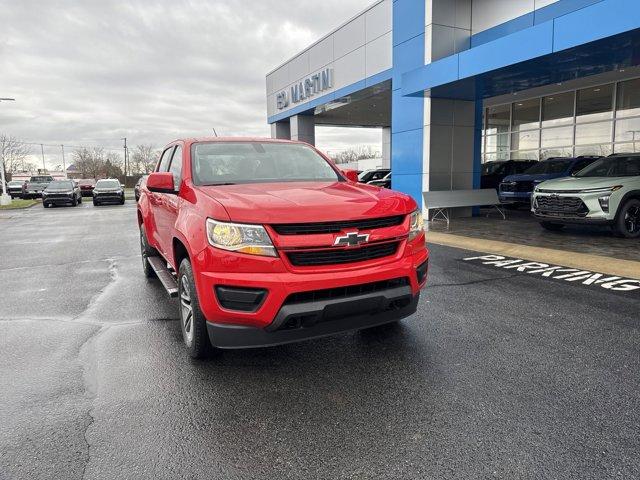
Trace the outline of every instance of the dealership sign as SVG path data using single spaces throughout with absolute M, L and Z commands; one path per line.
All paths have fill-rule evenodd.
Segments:
M 484 255 L 480 256 L 464 258 L 463 261 L 470 262 L 476 262 L 497 268 L 570 282 L 574 282 L 590 286 L 598 286 L 611 291 L 628 292 L 635 291 L 640 289 L 640 280 L 608 275 L 601 273 L 593 272 L 580 269 L 529 261 L 521 259 L 508 258 L 500 255 Z
M 276 95 L 276 100 L 277 108 L 281 110 L 288 107 L 291 103 L 295 104 L 309 99 L 319 93 L 329 89 L 333 86 L 333 69 L 327 68 L 306 78 L 299 82 L 291 86 L 289 90 L 283 90 Z

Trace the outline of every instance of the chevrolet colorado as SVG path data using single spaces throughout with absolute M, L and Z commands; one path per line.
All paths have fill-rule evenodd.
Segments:
M 179 299 L 179 314 L 183 338 L 190 355 L 195 358 L 206 356 L 215 348 L 240 348 L 275 345 L 395 322 L 416 312 L 420 290 L 426 283 L 428 259 L 422 215 L 411 196 L 351 181 L 324 155 L 305 143 L 268 139 L 206 138 L 176 140 L 164 149 L 155 170 L 142 185 L 137 210 L 144 275 L 158 277 L 169 293 Z

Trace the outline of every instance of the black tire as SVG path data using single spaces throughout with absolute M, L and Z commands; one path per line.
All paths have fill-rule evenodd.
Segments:
M 125 203 L 125 199 L 123 198 L 120 203 L 122 205 L 126 204 Z
M 183 259 L 180 265 L 178 276 L 178 294 L 180 323 L 185 345 L 190 356 L 195 359 L 207 358 L 213 351 L 209 338 L 206 325 L 206 320 L 200 309 L 191 265 L 189 259 Z
M 43 208 L 48 208 L 48 203 L 44 202 L 43 203 Z
M 614 227 L 614 231 L 618 236 L 626 238 L 640 238 L 640 199 L 629 199 L 620 207 L 616 216 Z
M 94 206 L 98 206 L 99 204 L 100 203 L 95 200 L 93 200 L 93 204 Z
M 152 247 L 150 247 L 147 241 L 146 236 L 144 232 L 144 228 L 141 224 L 140 229 L 140 243 L 142 260 L 143 270 L 144 274 L 146 278 L 154 278 L 156 275 L 148 260 L 149 257 L 153 257 L 158 256 L 158 251 Z
M 561 231 L 564 227 L 564 225 L 562 224 L 544 221 L 539 224 L 545 229 L 551 231 Z
M 78 204 L 81 204 L 82 202 L 82 196 L 81 194 L 78 198 Z
M 76 197 L 74 197 L 72 201 L 72 206 L 75 207 L 78 205 L 78 202 Z

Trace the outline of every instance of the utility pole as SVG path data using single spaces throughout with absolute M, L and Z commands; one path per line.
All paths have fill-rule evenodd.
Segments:
M 43 166 L 43 173 L 47 172 L 46 171 L 46 168 L 44 152 L 43 144 L 41 144 L 41 151 Z
M 124 144 L 124 182 L 126 186 L 127 171 L 128 159 L 128 155 L 127 138 L 125 137 L 123 138 Z
M 67 177 L 66 165 L 65 158 L 64 145 L 61 145 L 62 155 L 63 166 L 63 170 L 65 177 L 66 179 Z

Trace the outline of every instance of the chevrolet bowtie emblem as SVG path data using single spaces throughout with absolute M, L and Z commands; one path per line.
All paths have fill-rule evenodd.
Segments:
M 357 232 L 350 232 L 343 236 L 337 237 L 334 242 L 334 246 L 356 246 L 362 243 L 368 242 L 369 234 L 360 234 Z

